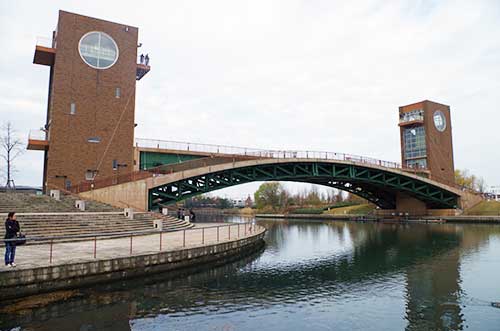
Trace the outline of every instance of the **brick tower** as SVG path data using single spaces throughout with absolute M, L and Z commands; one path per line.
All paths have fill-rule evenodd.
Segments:
M 140 79 L 151 69 L 145 62 L 137 63 L 138 35 L 138 28 L 62 11 L 60 11 L 57 27 L 50 40 L 37 42 L 33 63 L 50 66 L 48 100 L 46 122 L 41 131 L 31 131 L 27 149 L 44 151 L 44 163 L 43 184 L 44 190 L 55 188 L 68 188 L 83 181 L 89 181 L 130 171 L 134 168 L 134 157 L 133 153 L 136 80 Z
M 452 138 L 452 132 L 450 110 L 449 106 L 426 100 L 421 102 L 399 107 L 399 121 L 401 140 L 401 147 L 402 163 L 403 167 L 414 169 L 426 174 L 432 179 L 448 184 L 454 183 L 454 164 Z

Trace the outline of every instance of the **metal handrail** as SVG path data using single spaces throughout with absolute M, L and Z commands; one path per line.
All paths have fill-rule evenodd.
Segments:
M 29 131 L 28 139 L 31 140 L 48 140 L 47 137 L 47 132 L 43 130 L 39 129 L 33 129 Z
M 54 42 L 53 38 L 41 36 L 37 36 L 36 39 L 36 45 L 39 46 L 50 48 L 54 48 Z
M 151 234 L 168 233 L 184 231 L 198 231 L 202 229 L 208 229 L 234 226 L 247 224 L 254 224 L 251 222 L 246 222 L 242 223 L 235 223 L 224 225 L 211 226 L 185 229 L 181 230 L 145 230 L 141 231 L 119 232 L 115 232 L 99 234 L 86 234 L 78 235 L 56 236 L 51 236 L 41 237 L 43 236 L 26 237 L 21 240 L 32 241 L 46 241 L 55 240 L 76 239 L 91 238 L 91 239 L 104 237 L 107 239 L 112 239 L 124 237 L 129 237 L 132 235 L 138 235 L 136 236 Z M 5 242 L 12 242 L 19 241 L 19 238 L 13 238 L 9 239 L 1 239 Z
M 28 237 L 21 239 L 18 238 L 4 239 L 4 242 L 13 242 L 21 240 L 47 242 L 49 243 L 49 264 L 52 264 L 54 252 L 54 244 L 59 243 L 69 243 L 64 239 L 75 239 L 79 241 L 78 239 L 88 238 L 93 239 L 93 258 L 97 260 L 97 244 L 98 238 L 106 238 L 102 240 L 109 240 L 117 238 L 130 238 L 129 255 L 133 256 L 133 240 L 134 236 L 141 236 L 151 234 L 159 234 L 159 252 L 165 251 L 163 248 L 163 239 L 162 234 L 167 233 L 182 232 L 182 247 L 186 248 L 186 232 L 192 232 L 196 231 L 201 232 L 201 244 L 205 245 L 205 230 L 217 228 L 216 242 L 220 243 L 220 228 L 228 228 L 228 233 L 227 242 L 231 241 L 231 226 L 237 226 L 237 236 L 232 240 L 241 239 L 240 227 L 244 225 L 244 236 L 246 236 L 248 232 L 251 234 L 258 234 L 257 230 L 260 228 L 266 229 L 261 226 L 248 221 L 243 223 L 237 223 L 196 228 L 179 230 L 155 230 L 139 231 L 118 233 L 98 234 L 73 235 L 65 236 L 33 237 Z M 246 225 L 250 225 L 248 229 Z
M 219 159 L 224 158 L 240 158 L 242 157 L 264 159 L 304 159 L 327 160 L 348 161 L 356 163 L 366 164 L 395 169 L 411 172 L 415 174 L 428 171 L 428 169 L 419 167 L 406 167 L 400 163 L 351 154 L 321 151 L 275 150 L 270 150 L 222 145 L 204 144 L 177 141 L 157 140 L 136 138 L 136 147 L 176 150 L 190 152 L 200 152 L 208 154 L 206 158 L 184 161 L 179 163 L 164 165 L 144 170 L 134 171 L 118 176 L 112 176 L 88 182 L 83 182 L 77 185 L 71 187 L 71 192 L 77 193 L 111 185 L 147 178 L 155 175 L 173 173 L 190 169 L 191 165 L 199 164 L 210 165 L 220 164 Z M 462 189 L 454 183 L 437 180 L 449 186 Z M 208 158 L 209 154 L 213 158 Z
M 272 150 L 253 148 L 232 146 L 184 142 L 180 141 L 158 140 L 140 138 L 136 138 L 135 143 L 136 147 L 176 150 L 190 152 L 197 152 L 213 154 L 223 154 L 260 157 L 265 158 L 276 158 L 281 159 L 294 158 L 338 160 L 348 160 L 379 165 L 392 168 L 402 168 L 400 163 L 352 154 L 334 152 L 320 151 L 283 150 Z

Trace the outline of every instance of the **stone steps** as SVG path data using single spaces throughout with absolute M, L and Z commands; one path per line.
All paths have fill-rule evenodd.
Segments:
M 79 198 L 67 195 L 62 195 L 60 201 L 55 200 L 48 196 L 44 195 L 38 195 L 30 193 L 24 193 L 14 192 L 8 193 L 0 192 L 0 213 L 4 213 L 14 211 L 18 213 L 27 212 L 75 212 L 80 211 L 74 206 L 77 199 Z M 109 211 L 117 211 L 121 210 L 109 205 L 94 201 L 87 201 L 86 207 L 88 212 L 94 211 L 98 212 Z
M 0 220 L 4 221 L 7 212 L 15 211 L 21 226 L 21 231 L 28 237 L 43 237 L 82 235 L 99 235 L 115 233 L 124 233 L 148 231 L 154 231 L 153 221 L 161 219 L 163 223 L 163 231 L 176 231 L 190 228 L 195 226 L 188 222 L 169 216 L 148 212 L 135 212 L 133 221 L 124 215 L 123 210 L 99 202 L 86 200 L 86 211 L 81 211 L 73 206 L 78 198 L 62 194 L 60 202 L 46 195 L 38 195 L 26 193 L 0 193 Z M 4 237 L 5 227 L 0 226 L 0 238 Z M 71 241 L 77 239 L 59 239 L 57 241 Z M 5 245 L 1 241 L 0 245 Z
M 51 213 L 49 214 L 32 214 L 26 215 L 20 214 L 17 218 L 21 226 L 21 231 L 28 237 L 42 237 L 99 234 L 100 235 L 108 233 L 121 233 L 136 232 L 154 230 L 153 225 L 153 220 L 163 219 L 163 231 L 174 231 L 186 229 L 193 226 L 191 223 L 171 217 L 152 213 L 136 213 L 133 220 L 127 218 L 121 213 L 105 213 L 101 214 L 87 213 Z M 0 231 L 0 236 L 4 236 L 4 227 Z

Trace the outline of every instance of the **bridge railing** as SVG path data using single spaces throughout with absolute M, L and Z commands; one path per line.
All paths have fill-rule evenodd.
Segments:
M 149 169 L 130 172 L 119 175 L 96 179 L 92 181 L 86 181 L 71 187 L 71 192 L 78 193 L 146 178 L 161 174 L 167 174 L 192 169 L 198 167 L 214 165 L 249 158 L 298 159 L 311 159 L 345 161 L 379 166 L 388 168 L 399 169 L 417 174 L 428 170 L 421 168 L 411 168 L 403 167 L 400 163 L 351 154 L 321 151 L 277 150 L 270 150 L 231 146 L 195 143 L 175 141 L 143 139 L 137 138 L 135 143 L 136 147 L 191 152 L 196 152 L 205 153 L 208 157 L 192 160 L 185 161 L 180 163 L 165 165 Z M 453 182 L 446 185 L 456 186 Z
M 373 158 L 350 154 L 322 151 L 279 150 L 271 150 L 252 148 L 223 145 L 206 144 L 163 140 L 157 140 L 136 138 L 136 147 L 174 150 L 188 152 L 198 152 L 210 154 L 225 154 L 231 156 L 239 155 L 240 156 L 251 156 L 261 158 L 268 158 L 287 159 L 294 158 L 317 159 L 348 161 L 377 165 L 392 168 L 402 168 L 400 163 L 382 160 Z
M 93 181 L 85 181 L 71 187 L 70 190 L 73 193 L 78 193 L 147 178 L 162 174 L 169 174 L 191 169 L 247 159 L 271 158 L 276 159 L 317 159 L 345 161 L 374 165 L 390 168 L 401 169 L 417 173 L 426 169 L 402 168 L 400 163 L 382 160 L 351 154 L 319 151 L 277 150 L 270 150 L 240 147 L 220 145 L 203 144 L 173 141 L 141 139 L 136 139 L 136 147 L 173 150 L 178 151 L 206 153 L 208 157 L 186 161 L 174 164 L 163 165 L 145 170 L 134 171 L 103 178 L 94 179 Z

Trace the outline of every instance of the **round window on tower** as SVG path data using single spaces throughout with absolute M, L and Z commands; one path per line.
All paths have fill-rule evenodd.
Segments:
M 80 39 L 79 46 L 79 52 L 82 59 L 90 66 L 97 69 L 105 69 L 109 68 L 115 64 L 118 58 L 119 53 L 117 45 L 115 41 L 110 36 L 103 32 L 94 31 L 86 34 Z
M 441 132 L 443 132 L 446 128 L 446 119 L 442 111 L 438 110 L 434 112 L 433 118 L 434 124 L 437 130 Z

